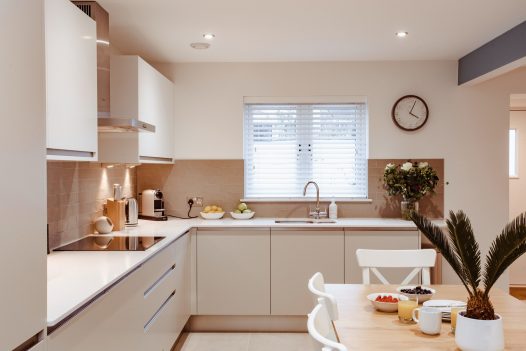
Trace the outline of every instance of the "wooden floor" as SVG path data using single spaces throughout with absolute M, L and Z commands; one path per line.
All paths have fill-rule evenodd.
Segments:
M 518 299 L 522 300 L 526 300 L 526 287 L 510 287 L 510 294 Z

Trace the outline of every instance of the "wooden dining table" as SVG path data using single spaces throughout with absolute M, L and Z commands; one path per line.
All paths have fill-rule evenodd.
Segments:
M 450 323 L 443 321 L 440 335 L 434 336 L 423 334 L 417 324 L 403 324 L 398 319 L 397 313 L 387 313 L 376 311 L 366 296 L 371 293 L 396 293 L 397 285 L 330 284 L 326 284 L 326 291 L 335 297 L 338 304 L 339 318 L 333 322 L 335 330 L 341 343 L 351 350 L 394 350 L 398 351 L 417 350 L 459 350 L 456 346 Z M 505 344 L 505 350 L 526 350 L 526 301 L 520 301 L 502 290 L 494 287 L 490 295 L 496 312 L 503 317 Z M 430 285 L 436 292 L 432 299 L 467 300 L 467 293 L 463 285 Z

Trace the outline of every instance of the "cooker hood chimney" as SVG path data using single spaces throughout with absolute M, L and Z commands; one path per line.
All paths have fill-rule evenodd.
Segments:
M 135 132 L 140 131 L 155 132 L 155 126 L 151 124 L 135 119 L 131 118 L 110 115 L 110 50 L 109 27 L 109 13 L 95 1 L 72 1 L 77 7 L 96 22 L 97 41 L 97 78 L 98 100 L 98 128 L 99 132 Z

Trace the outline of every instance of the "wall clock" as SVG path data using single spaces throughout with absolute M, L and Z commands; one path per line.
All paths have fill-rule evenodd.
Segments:
M 429 114 L 429 110 L 425 101 L 421 98 L 415 95 L 406 95 L 397 100 L 393 106 L 392 111 L 392 118 L 394 123 L 400 128 L 407 131 L 414 131 L 420 129 L 427 121 Z

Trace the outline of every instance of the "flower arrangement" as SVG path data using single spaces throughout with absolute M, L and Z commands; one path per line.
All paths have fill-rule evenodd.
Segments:
M 401 195 L 405 201 L 418 201 L 427 194 L 433 192 L 438 183 L 439 179 L 435 170 L 426 162 L 414 162 L 408 161 L 400 165 L 390 163 L 386 165 L 383 176 L 384 186 L 388 194 L 392 196 Z

